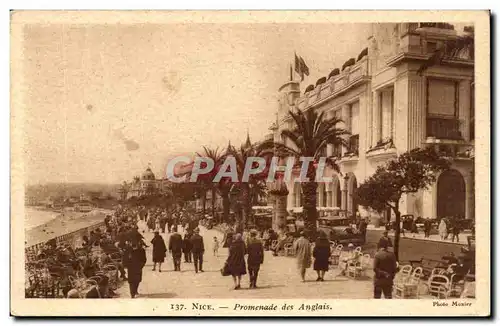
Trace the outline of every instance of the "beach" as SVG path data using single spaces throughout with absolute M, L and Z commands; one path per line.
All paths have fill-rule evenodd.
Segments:
M 38 210 L 27 206 L 25 216 L 25 246 L 28 247 L 43 242 L 45 242 L 53 238 L 64 235 L 95 224 L 102 222 L 109 211 L 101 209 L 97 209 L 91 212 L 86 213 L 70 211 L 58 212 L 42 210 Z

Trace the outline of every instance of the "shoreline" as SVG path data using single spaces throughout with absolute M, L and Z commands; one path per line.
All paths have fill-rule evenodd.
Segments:
M 91 212 L 81 212 L 67 211 L 61 212 L 54 218 L 40 225 L 25 230 L 25 247 L 28 248 L 35 245 L 46 242 L 50 240 L 76 231 L 80 229 L 85 228 L 104 221 L 105 215 L 112 211 L 101 209 L 97 209 Z

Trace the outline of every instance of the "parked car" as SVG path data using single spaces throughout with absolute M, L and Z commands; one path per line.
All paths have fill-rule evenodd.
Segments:
M 351 243 L 355 245 L 361 245 L 365 243 L 366 239 L 362 234 L 355 231 L 349 226 L 350 222 L 349 218 L 335 217 L 324 217 L 318 219 L 318 231 L 321 231 L 325 233 L 330 241 L 345 245 Z

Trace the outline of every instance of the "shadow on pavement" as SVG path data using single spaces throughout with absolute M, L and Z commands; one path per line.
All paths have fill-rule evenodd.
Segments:
M 286 286 L 284 285 L 267 285 L 261 286 L 257 285 L 259 286 L 255 289 L 247 287 L 243 287 L 238 290 L 234 290 L 237 291 L 247 290 L 252 291 L 257 291 L 261 289 L 281 288 L 284 287 Z
M 151 299 L 166 298 L 172 298 L 177 297 L 177 294 L 173 293 L 154 293 L 150 294 L 142 294 L 137 298 L 147 298 Z

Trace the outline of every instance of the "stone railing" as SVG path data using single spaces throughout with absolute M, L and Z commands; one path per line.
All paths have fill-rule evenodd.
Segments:
M 338 75 L 329 78 L 325 83 L 317 85 L 312 91 L 307 92 L 299 98 L 297 99 L 296 106 L 301 110 L 306 109 L 326 99 L 340 95 L 352 87 L 369 78 L 368 65 L 368 58 L 366 55 L 352 66 L 348 67 Z
M 84 235 L 88 236 L 90 232 L 104 226 L 104 221 L 102 221 L 66 234 L 53 238 L 48 241 L 55 240 L 57 245 L 66 244 L 70 244 L 74 249 L 81 240 Z M 27 262 L 34 260 L 39 250 L 44 246 L 47 241 L 43 242 L 41 242 L 31 246 L 25 248 L 25 257 Z

